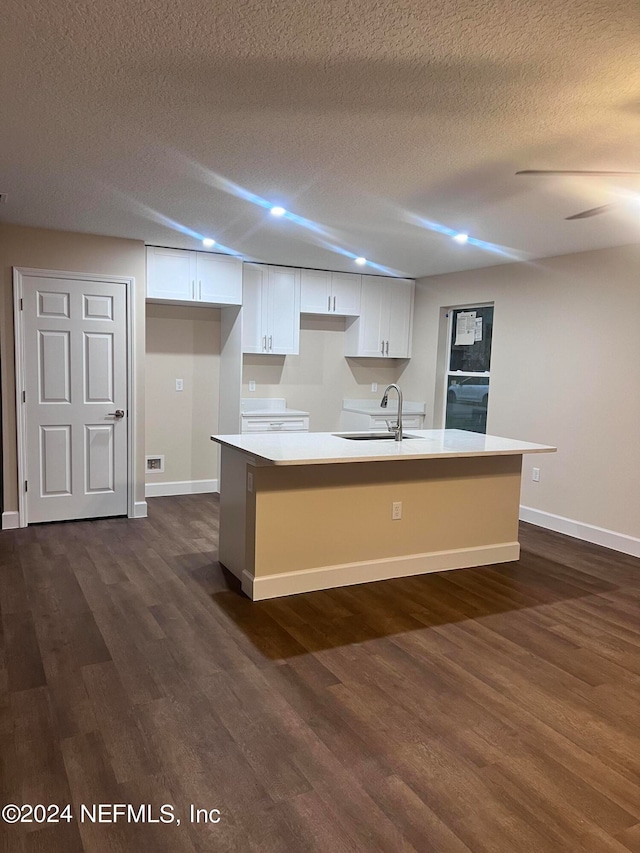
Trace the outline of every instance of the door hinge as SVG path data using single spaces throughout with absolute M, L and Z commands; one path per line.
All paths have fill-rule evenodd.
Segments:
M 26 391 L 23 390 L 22 395 L 22 402 L 25 403 L 26 403 Z
M 25 484 L 24 489 L 25 487 L 25 494 L 28 490 L 28 482 L 29 481 L 25 480 Z
M 22 312 L 23 308 L 23 298 L 20 298 L 20 309 Z

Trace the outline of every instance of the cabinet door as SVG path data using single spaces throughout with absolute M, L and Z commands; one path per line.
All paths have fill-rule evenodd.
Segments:
M 348 316 L 359 316 L 361 303 L 361 282 L 362 276 L 358 274 L 332 272 L 331 277 L 331 312 L 339 315 Z
M 299 350 L 300 316 L 300 270 L 290 268 L 269 266 L 268 271 L 268 281 L 266 310 L 267 322 L 267 349 L 270 354 L 298 354 Z
M 267 267 L 253 264 L 244 264 L 243 271 L 242 333 L 242 352 L 247 353 L 262 353 L 266 352 L 265 306 L 265 298 L 267 283 Z
M 389 343 L 388 356 L 396 358 L 409 358 L 411 354 L 411 337 L 413 313 L 414 289 L 414 281 L 399 279 L 390 279 L 387 284 L 388 290 L 388 328 L 387 339 Z M 387 354 L 386 344 L 384 353 Z
M 147 299 L 162 299 L 176 301 L 193 301 L 195 293 L 195 252 L 155 247 L 147 247 Z
M 300 309 L 302 313 L 325 314 L 333 313 L 331 307 L 331 281 L 332 275 L 329 271 L 301 269 L 301 300 Z
M 197 299 L 202 302 L 220 305 L 242 305 L 242 261 L 237 258 L 220 254 L 198 253 L 196 255 L 196 263 Z
M 383 342 L 386 342 L 386 331 L 388 327 L 388 318 L 385 312 L 387 293 L 387 279 L 379 276 L 363 276 L 362 285 L 360 318 L 354 322 L 359 323 L 357 351 L 348 354 L 369 357 L 384 357 Z

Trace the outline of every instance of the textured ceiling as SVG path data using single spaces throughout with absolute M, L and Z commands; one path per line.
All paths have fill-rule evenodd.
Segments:
M 233 251 L 259 260 L 333 269 L 354 269 L 352 255 L 363 255 L 389 272 L 418 276 L 640 241 L 640 178 L 514 177 L 516 169 L 534 168 L 640 170 L 640 83 L 639 66 L 640 4 L 635 0 L 393 0 L 213 0 L 133 0 L 4 0 L 0 30 L 1 76 L 0 191 L 9 195 L 0 209 L 1 221 L 142 239 L 155 244 L 195 249 L 208 234 Z M 563 216 L 619 199 L 613 212 L 568 223 Z M 276 221 L 263 205 L 277 202 L 296 215 Z M 475 241 L 460 246 L 449 238 L 452 231 L 467 231 Z

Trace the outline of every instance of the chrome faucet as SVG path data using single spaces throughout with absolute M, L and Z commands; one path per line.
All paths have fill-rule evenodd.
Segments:
M 389 426 L 390 431 L 394 432 L 396 441 L 402 441 L 403 434 L 402 421 L 403 397 L 400 386 L 394 383 L 389 385 L 388 385 L 384 392 L 380 405 L 383 408 L 387 408 L 388 402 L 388 392 L 392 389 L 396 390 L 398 397 L 398 416 L 396 426 Z

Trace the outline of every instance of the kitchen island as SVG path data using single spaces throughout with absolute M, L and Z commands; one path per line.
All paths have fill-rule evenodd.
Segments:
M 412 430 L 404 440 L 358 438 L 358 433 L 312 433 L 265 435 L 215 435 L 210 438 L 221 445 L 221 469 L 219 561 L 241 580 L 243 591 L 254 600 L 397 577 L 517 560 L 519 556 L 518 527 L 522 454 L 555 451 L 554 447 L 458 430 Z

